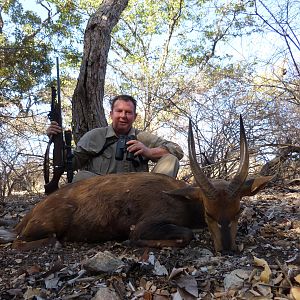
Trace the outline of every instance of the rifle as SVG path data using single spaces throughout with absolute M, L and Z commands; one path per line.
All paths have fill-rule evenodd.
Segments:
M 45 183 L 44 188 L 47 195 L 53 192 L 59 188 L 59 181 L 66 169 L 67 173 L 67 178 L 68 182 L 72 182 L 73 177 L 72 162 L 72 157 L 73 157 L 71 148 L 72 134 L 70 130 L 65 131 L 52 136 L 51 135 L 45 152 L 44 159 L 44 177 Z M 48 115 L 49 121 L 56 121 L 61 128 L 62 126 L 62 119 L 61 104 L 60 89 L 59 66 L 58 58 L 56 58 L 57 72 L 57 90 L 52 85 L 51 109 Z M 53 175 L 51 181 L 49 180 L 50 166 L 49 154 L 50 152 L 50 147 L 53 142 Z

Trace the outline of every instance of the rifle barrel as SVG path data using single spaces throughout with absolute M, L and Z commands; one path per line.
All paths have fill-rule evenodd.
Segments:
M 60 80 L 60 76 L 59 63 L 59 59 L 60 58 L 56 57 L 56 61 L 57 75 L 57 104 L 60 109 L 61 107 L 61 97 Z M 62 118 L 60 118 L 58 122 L 60 127 L 62 127 Z

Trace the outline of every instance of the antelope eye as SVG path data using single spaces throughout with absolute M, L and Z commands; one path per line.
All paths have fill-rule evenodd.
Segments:
M 228 225 L 229 228 L 231 228 L 231 227 L 234 222 L 238 222 L 239 217 L 241 212 L 241 210 L 239 210 L 237 214 L 234 216 L 233 217 L 233 218 L 229 224 Z
M 221 227 L 225 228 L 226 227 L 231 228 L 231 227 L 233 223 L 233 222 L 237 221 L 241 211 L 239 211 L 233 218 L 233 219 L 229 221 L 225 221 L 221 223 L 214 219 L 211 215 L 206 212 L 205 213 L 206 218 L 210 221 L 213 222 L 217 223 L 218 228 L 223 228 Z

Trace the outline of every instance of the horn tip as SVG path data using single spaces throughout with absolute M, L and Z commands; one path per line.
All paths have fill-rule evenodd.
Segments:
M 245 131 L 243 119 L 242 115 L 240 113 L 240 127 L 241 131 Z
M 189 131 L 192 131 L 192 121 L 190 117 L 189 120 Z

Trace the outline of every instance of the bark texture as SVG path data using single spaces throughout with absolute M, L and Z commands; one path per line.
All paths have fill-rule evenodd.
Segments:
M 83 134 L 92 129 L 98 127 L 106 126 L 107 122 L 104 111 L 103 106 L 104 88 L 108 54 L 111 43 L 111 32 L 113 28 L 117 23 L 121 14 L 128 4 L 128 0 L 104 0 L 99 8 L 89 21 L 86 28 L 84 38 L 84 49 L 82 62 L 79 76 L 72 100 L 73 126 L 74 141 L 77 142 Z

